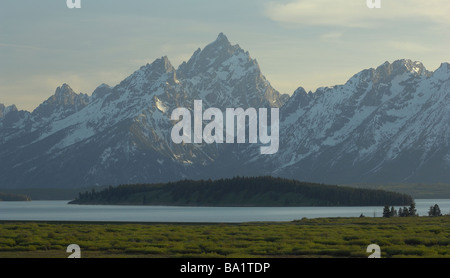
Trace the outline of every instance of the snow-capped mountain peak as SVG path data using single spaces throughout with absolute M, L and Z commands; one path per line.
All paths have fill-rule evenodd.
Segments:
M 444 81 L 448 80 L 448 79 L 450 75 L 450 64 L 448 63 L 442 63 L 438 69 L 434 72 L 433 76 L 436 78 L 440 81 Z
M 0 103 L 0 118 L 3 118 L 7 116 L 10 112 L 14 112 L 18 111 L 17 107 L 14 104 L 9 106 L 5 106 L 4 104 Z
M 400 59 L 402 60 L 397 60 L 392 63 L 386 62 L 382 65 L 377 68 L 376 71 L 377 76 L 381 79 L 390 78 L 407 73 L 412 74 L 415 76 L 427 76 L 430 74 L 421 62 L 414 61 L 407 59 Z
M 270 84 L 262 74 L 259 66 L 256 60 L 252 59 L 249 53 L 241 48 L 237 45 L 232 45 L 222 32 L 214 42 L 207 45 L 203 50 L 198 49 L 187 62 L 182 63 L 177 70 L 177 75 L 180 80 L 186 80 L 185 85 L 195 91 L 195 95 L 209 105 L 221 108 L 224 108 L 226 104 L 234 106 L 239 105 L 246 107 L 266 107 L 270 106 L 275 107 L 281 107 L 287 99 L 288 95 L 283 95 L 272 88 Z
M 80 94 L 75 93 L 72 89 L 68 84 L 64 84 L 57 88 L 53 96 L 50 97 L 35 109 L 32 113 L 33 117 L 38 121 L 41 119 L 46 119 L 46 121 L 50 121 L 55 120 L 62 119 L 70 115 L 79 111 L 89 104 L 89 97 L 85 94 L 80 93 Z
M 156 84 L 157 85 L 162 82 L 169 81 L 175 82 L 176 76 L 175 69 L 172 65 L 167 57 L 161 57 L 163 58 L 156 59 L 153 63 L 143 66 L 132 74 L 119 84 L 116 88 L 119 88 L 134 91 L 145 91 L 152 90 Z
M 191 78 L 196 75 L 207 72 L 221 66 L 225 62 L 234 56 L 238 56 L 240 64 L 235 64 L 235 66 L 245 66 L 241 64 L 250 59 L 249 55 L 237 45 L 232 46 L 227 37 L 222 33 L 220 33 L 216 40 L 208 45 L 202 50 L 198 49 L 187 62 L 184 62 L 179 66 L 178 71 L 180 77 L 187 78 Z

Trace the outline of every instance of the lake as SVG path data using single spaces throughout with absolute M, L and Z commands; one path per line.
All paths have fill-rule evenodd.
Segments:
M 361 213 L 367 217 L 382 217 L 383 207 L 186 207 L 164 206 L 125 206 L 95 205 L 69 205 L 67 201 L 33 201 L 29 202 L 0 202 L 0 220 L 48 221 L 101 221 L 124 222 L 212 222 L 220 222 L 235 223 L 265 221 L 290 221 L 303 218 L 340 217 L 359 217 Z M 417 199 L 416 204 L 417 212 L 422 216 L 428 215 L 429 207 L 437 203 L 443 214 L 450 214 L 450 199 L 431 200 L 427 199 Z

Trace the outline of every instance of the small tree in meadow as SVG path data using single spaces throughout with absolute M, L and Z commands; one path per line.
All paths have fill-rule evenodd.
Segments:
M 436 204 L 433 206 L 431 206 L 428 212 L 428 215 L 433 217 L 438 216 L 442 216 L 441 210 L 440 209 L 438 205 Z

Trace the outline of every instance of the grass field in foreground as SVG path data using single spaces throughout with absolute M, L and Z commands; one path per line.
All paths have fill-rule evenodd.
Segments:
M 332 218 L 306 219 L 290 222 L 227 224 L 188 224 L 80 223 L 32 222 L 0 222 L 0 258 L 67 258 L 70 254 L 66 253 L 67 246 L 71 244 L 79 244 L 82 258 L 138 257 L 155 258 L 187 257 L 192 258 L 243 258 L 266 257 L 274 258 L 295 257 L 367 257 L 366 247 L 370 244 L 378 244 L 381 248 L 381 257 L 387 258 L 400 257 L 430 258 L 441 257 L 450 258 L 450 216 L 443 217 L 347 218 Z

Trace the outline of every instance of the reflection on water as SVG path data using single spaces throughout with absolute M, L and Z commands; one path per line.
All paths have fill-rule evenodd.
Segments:
M 0 202 L 0 220 L 32 220 L 55 221 L 98 221 L 143 222 L 241 222 L 264 221 L 290 221 L 303 218 L 336 217 L 358 217 L 362 214 L 367 217 L 382 217 L 383 207 L 183 207 L 161 206 L 105 206 L 83 205 L 67 205 L 68 201 L 32 201 L 30 202 Z M 421 216 L 427 215 L 431 205 L 438 204 L 443 214 L 450 214 L 450 200 L 446 199 L 435 200 L 419 199 L 416 203 L 417 212 Z

